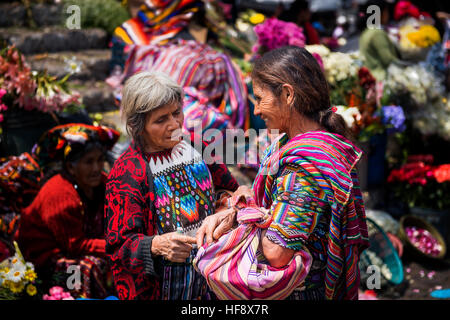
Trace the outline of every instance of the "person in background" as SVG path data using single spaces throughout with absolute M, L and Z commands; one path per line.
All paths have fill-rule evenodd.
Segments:
M 317 31 L 313 26 L 310 21 L 311 17 L 311 12 L 309 8 L 309 3 L 305 0 L 295 0 L 290 6 L 288 10 L 281 14 L 280 19 L 283 20 L 293 22 L 303 28 L 303 32 L 305 36 L 307 45 L 318 44 L 320 43 L 320 39 L 319 35 Z
M 359 20 L 358 25 L 360 30 L 364 30 L 359 39 L 359 50 L 365 61 L 365 64 L 371 72 L 374 77 L 379 81 L 385 79 L 387 70 L 391 63 L 394 63 L 400 66 L 404 66 L 408 65 L 406 62 L 401 60 L 400 55 L 395 46 L 384 29 L 388 24 L 390 20 L 392 5 L 385 0 L 369 0 L 361 9 L 359 15 Z M 380 26 L 369 26 L 367 25 L 369 17 L 371 13 L 367 13 L 367 8 L 374 5 L 380 7 L 381 13 Z
M 66 286 L 65 280 L 62 284 L 56 278 L 60 273 L 67 276 L 68 266 L 79 266 L 82 277 L 80 287 L 72 293 L 87 298 L 104 298 L 111 293 L 107 285 L 109 267 L 105 257 L 105 247 L 103 217 L 104 196 L 106 176 L 103 172 L 106 150 L 112 148 L 119 136 L 118 131 L 106 127 L 81 124 L 68 124 L 55 127 L 43 135 L 35 151 L 40 166 L 44 172 L 44 184 L 31 204 L 22 211 L 17 237 L 17 241 L 26 260 L 34 264 L 40 278 L 44 281 L 44 285 L 56 284 Z M 61 170 L 48 170 L 50 165 L 57 169 L 60 165 Z

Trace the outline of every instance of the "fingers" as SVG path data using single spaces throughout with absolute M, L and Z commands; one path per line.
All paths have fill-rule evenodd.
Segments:
M 214 222 L 211 218 L 206 225 L 205 228 L 206 242 L 208 245 L 213 242 L 213 233 L 217 225 L 217 219 L 214 219 Z
M 218 239 L 224 234 L 232 228 L 234 220 L 235 215 L 235 211 L 234 207 L 229 209 L 225 210 L 226 215 L 215 229 L 213 233 L 213 237 L 216 241 Z
M 197 239 L 193 237 L 189 236 L 184 236 L 186 237 L 183 242 L 187 244 L 195 244 L 197 243 Z
M 196 235 L 196 239 L 197 247 L 199 248 L 203 245 L 205 233 L 205 226 L 203 223 L 202 225 L 198 230 Z

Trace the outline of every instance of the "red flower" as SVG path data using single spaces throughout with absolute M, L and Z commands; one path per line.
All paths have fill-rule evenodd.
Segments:
M 358 71 L 359 84 L 363 87 L 363 88 L 368 89 L 375 86 L 376 81 L 374 77 L 371 74 L 369 70 L 365 67 L 361 67 Z
M 450 164 L 443 164 L 445 165 L 441 165 L 438 167 L 433 171 L 433 175 L 437 181 L 437 182 L 441 183 L 445 181 L 450 181 Z
M 410 2 L 408 1 L 399 1 L 395 7 L 394 18 L 395 20 L 399 20 L 404 17 L 406 16 L 410 16 L 415 18 L 419 18 L 420 14 L 420 13 L 419 9 Z

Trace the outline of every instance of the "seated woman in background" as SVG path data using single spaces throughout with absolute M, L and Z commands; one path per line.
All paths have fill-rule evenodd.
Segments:
M 88 298 L 104 298 L 108 293 L 105 285 L 106 279 L 107 263 L 104 259 L 105 247 L 103 228 L 103 211 L 106 177 L 103 172 L 106 150 L 112 147 L 119 137 L 119 133 L 113 129 L 82 124 L 68 124 L 55 127 L 46 133 L 37 145 L 36 155 L 47 180 L 31 204 L 23 210 L 17 239 L 26 259 L 34 263 L 40 277 L 46 284 L 53 285 L 62 283 L 52 283 L 54 276 L 60 272 L 67 277 L 74 273 L 67 273 L 69 265 L 80 266 L 80 287 L 71 293 Z M 56 174 L 47 171 L 49 163 L 61 165 L 62 169 Z M 65 287 L 66 283 L 61 284 Z

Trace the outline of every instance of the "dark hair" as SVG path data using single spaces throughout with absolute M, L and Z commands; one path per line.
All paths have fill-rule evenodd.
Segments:
M 95 149 L 99 149 L 104 154 L 106 154 L 106 147 L 98 141 L 89 141 L 85 145 L 78 143 L 72 145 L 72 150 L 64 160 L 55 161 L 49 166 L 44 170 L 42 180 L 41 178 L 40 185 L 43 186 L 49 179 L 58 174 L 63 174 L 67 177 L 71 177 L 67 169 L 67 164 L 69 163 L 76 164 L 82 157 L 90 152 Z
M 294 107 L 298 112 L 323 126 L 327 131 L 339 134 L 347 138 L 351 139 L 351 134 L 342 116 L 332 112 L 328 85 L 322 70 L 317 61 L 306 49 L 294 46 L 285 46 L 265 53 L 262 57 L 256 60 L 252 72 L 252 79 L 259 84 L 270 89 L 275 96 L 280 96 L 283 84 L 290 84 L 294 90 Z

